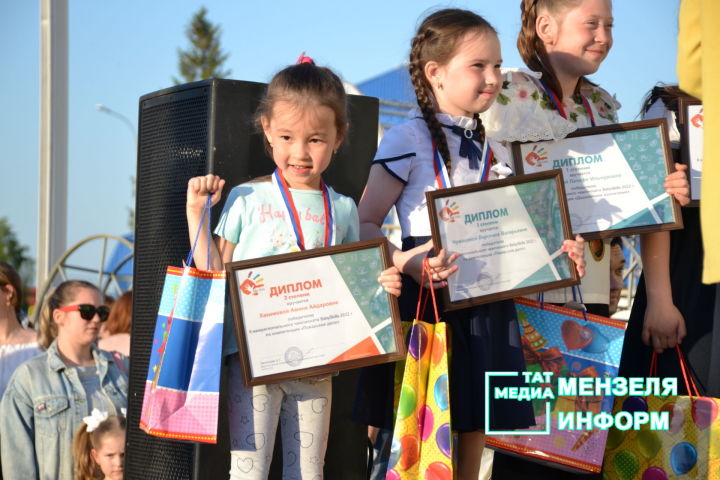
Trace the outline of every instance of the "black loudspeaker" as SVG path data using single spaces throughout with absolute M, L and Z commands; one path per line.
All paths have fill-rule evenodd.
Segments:
M 168 265 L 180 266 L 189 249 L 185 210 L 186 186 L 190 177 L 211 173 L 219 175 L 227 180 L 223 199 L 213 211 L 214 222 L 232 186 L 273 171 L 275 163 L 265 154 L 261 133 L 253 126 L 253 118 L 266 84 L 229 80 L 212 79 L 186 84 L 148 94 L 140 98 L 139 117 L 133 315 L 125 478 L 131 480 L 166 479 L 207 479 L 228 478 L 229 450 L 224 392 L 222 387 L 218 445 L 196 445 L 167 440 L 148 435 L 138 428 L 152 340 L 165 271 Z M 377 142 L 379 104 L 377 98 L 349 95 L 349 137 L 324 175 L 326 182 L 340 192 L 358 201 L 365 185 Z M 349 371 L 334 378 L 332 420 L 325 470 L 327 479 L 366 479 L 366 428 L 349 420 L 356 386 L 356 372 Z M 278 446 L 270 478 L 280 478 Z

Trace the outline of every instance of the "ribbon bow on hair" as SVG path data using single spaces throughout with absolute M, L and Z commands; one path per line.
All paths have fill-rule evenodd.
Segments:
M 459 156 L 463 158 L 467 158 L 469 163 L 469 168 L 472 170 L 479 170 L 482 153 L 481 149 L 473 141 L 482 142 L 483 140 L 478 131 L 466 129 L 455 125 L 442 125 L 446 128 L 450 129 L 452 132 L 460 137 L 460 143 Z
M 305 56 L 305 52 L 303 51 L 296 62 L 296 65 L 305 63 L 309 63 L 314 65 L 314 61 L 311 57 L 307 56 Z
M 91 432 L 95 430 L 102 422 L 108 418 L 108 412 L 101 411 L 95 407 L 92 411 L 90 416 L 83 417 L 83 422 L 87 425 L 86 432 Z

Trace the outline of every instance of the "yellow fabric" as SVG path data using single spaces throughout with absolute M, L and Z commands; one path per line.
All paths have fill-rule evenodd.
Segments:
M 720 222 L 717 222 L 717 210 L 720 205 L 720 97 L 714 89 L 720 87 L 720 29 L 718 25 L 720 21 L 720 0 L 682 0 L 680 7 L 677 69 L 680 88 L 703 101 L 704 113 L 704 142 L 701 207 L 701 220 L 703 240 L 705 253 L 703 279 L 704 283 L 720 283 L 720 237 Z

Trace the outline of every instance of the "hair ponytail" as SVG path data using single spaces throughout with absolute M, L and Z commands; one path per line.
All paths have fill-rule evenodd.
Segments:
M 556 15 L 562 11 L 576 5 L 579 0 L 521 0 L 521 28 L 517 40 L 517 47 L 521 57 L 530 70 L 541 73 L 543 82 L 563 101 L 563 93 L 542 41 L 537 34 L 536 26 L 538 9 L 544 8 L 552 15 Z M 585 82 L 592 84 L 583 75 L 578 82 L 574 93 L 578 93 Z
M 443 9 L 430 15 L 424 19 L 411 43 L 411 48 L 408 68 L 418 104 L 424 120 L 438 151 L 442 158 L 449 174 L 451 170 L 451 157 L 446 137 L 441 124 L 435 115 L 437 106 L 432 87 L 426 77 L 424 69 L 427 62 L 433 61 L 443 65 L 450 61 L 464 35 L 471 31 L 496 33 L 493 27 L 482 17 L 468 10 L 454 9 Z M 484 129 L 478 117 L 477 127 L 484 139 Z
M 100 422 L 95 429 L 90 432 L 87 431 L 87 424 L 83 423 L 77 431 L 73 440 L 72 452 L 75 469 L 75 475 L 74 480 L 102 480 L 104 476 L 98 465 L 92 457 L 91 452 L 92 449 L 98 449 L 103 438 L 107 435 L 112 434 L 125 436 L 127 422 L 125 417 L 121 415 L 113 415 Z
M 447 139 L 443 131 L 440 123 L 435 115 L 432 90 L 425 76 L 424 70 L 419 66 L 424 64 L 421 60 L 421 52 L 425 41 L 434 33 L 430 30 L 426 30 L 413 37 L 409 66 L 409 72 L 416 96 L 417 102 L 426 124 L 437 149 L 444 162 L 449 175 L 451 168 L 451 159 Z
M 93 447 L 91 439 L 91 433 L 87 432 L 87 426 L 84 422 L 76 433 L 73 441 L 72 450 L 75 472 L 74 480 L 94 480 L 102 478 L 102 474 L 97 464 L 93 459 L 90 452 Z

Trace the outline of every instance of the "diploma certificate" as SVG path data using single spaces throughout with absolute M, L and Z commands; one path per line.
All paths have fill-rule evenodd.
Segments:
M 563 240 L 570 238 L 568 210 L 564 200 L 562 172 L 555 170 L 477 184 L 440 190 L 426 193 L 436 252 L 443 248 L 449 252 L 461 254 L 455 263 L 459 270 L 448 278 L 448 287 L 442 291 L 446 310 L 452 310 L 555 288 L 576 285 L 579 281 L 574 265 L 562 251 Z
M 698 99 L 681 97 L 679 101 L 679 106 L 682 141 L 682 162 L 688 166 L 688 179 L 690 184 L 691 206 L 699 206 L 701 194 L 701 182 L 703 159 L 704 125 L 704 111 L 702 103 Z
M 663 184 L 668 173 L 674 170 L 664 118 L 636 122 L 581 129 L 558 141 L 545 141 L 513 144 L 516 171 L 530 173 L 562 168 L 570 216 L 572 233 L 582 235 L 586 240 L 683 228 L 678 205 L 665 191 Z
M 226 264 L 240 357 L 247 386 L 325 374 L 405 358 L 396 298 L 386 293 L 377 279 L 388 263 L 386 239 L 379 239 Z

